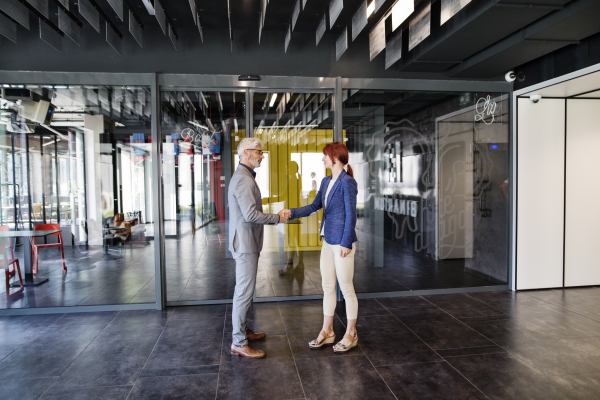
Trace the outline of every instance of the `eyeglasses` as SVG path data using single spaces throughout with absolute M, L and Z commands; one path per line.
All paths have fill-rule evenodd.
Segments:
M 244 150 L 254 151 L 258 151 L 259 156 L 260 155 L 262 155 L 265 153 L 261 150 L 255 149 L 246 149 Z

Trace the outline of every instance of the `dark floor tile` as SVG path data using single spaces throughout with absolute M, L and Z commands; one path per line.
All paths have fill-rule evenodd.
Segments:
M 64 373 L 58 379 L 59 384 L 67 386 L 122 386 L 133 385 L 152 351 L 161 333 L 161 329 L 138 330 L 112 331 L 104 331 L 78 356 Z
M 422 307 L 414 309 L 393 309 L 392 312 L 411 330 L 420 338 L 435 350 L 469 347 L 489 346 L 494 344 L 476 331 L 440 310 L 437 311 L 429 308 Z
M 383 315 L 390 315 L 392 314 L 375 299 L 358 299 L 358 317 L 368 316 Z M 335 313 L 341 318 L 345 321 L 346 319 L 346 312 L 345 301 L 341 301 L 337 303 Z
M 600 323 L 562 308 L 548 304 L 541 310 L 528 310 L 515 313 L 512 318 L 517 326 L 535 333 L 541 336 L 566 339 L 581 338 L 593 336 L 600 336 Z
M 165 367 L 159 366 L 155 368 L 151 368 L 147 365 L 145 366 L 140 375 L 141 377 L 158 376 L 166 376 L 189 375 L 212 374 L 219 373 L 220 364 L 214 365 L 185 366 Z M 219 356 L 220 354 L 220 343 L 219 345 Z
M 55 321 L 51 326 L 60 326 L 87 325 L 106 325 L 112 321 L 118 314 L 118 311 L 111 311 L 109 312 L 98 312 L 76 313 L 69 313 L 65 314 Z
M 266 351 L 267 355 L 265 359 L 248 359 L 230 354 L 230 343 L 224 343 L 221 369 L 219 375 L 219 383 L 217 395 L 217 399 L 238 399 L 242 398 L 263 399 L 296 399 L 304 397 L 302 386 L 295 367 L 294 362 L 286 336 L 271 336 L 260 342 L 252 342 L 252 346 L 261 350 Z
M 567 339 L 549 339 L 539 340 L 522 345 L 513 347 L 509 350 L 517 356 L 536 369 L 549 375 L 568 375 L 588 373 L 600 373 L 600 337 L 591 337 L 587 338 Z
M 465 323 L 474 322 L 478 322 L 493 321 L 510 319 L 513 317 L 512 316 L 505 314 L 499 314 L 495 315 L 486 315 L 482 316 L 464 317 L 456 317 L 456 318 Z
M 35 334 L 39 333 L 40 329 L 46 328 L 52 324 L 65 314 L 49 314 L 47 315 L 32 315 L 28 316 L 24 315 L 20 316 L 0 316 L 0 328 L 4 333 L 21 334 L 26 334 L 30 333 Z M 8 332 L 6 331 L 12 330 L 12 332 Z
M 309 316 L 320 315 L 322 319 L 323 311 L 323 300 L 303 300 L 299 301 L 280 302 L 278 303 L 281 315 L 285 317 L 289 315 L 300 315 Z
M 488 399 L 485 395 L 469 382 L 453 368 L 445 362 L 434 362 L 430 363 L 421 363 L 415 364 L 393 365 L 381 367 L 377 367 L 377 370 L 398 399 L 415 400 L 424 400 L 453 399 L 457 400 L 470 399 Z
M 0 361 L 7 357 L 11 354 L 16 351 L 27 342 L 27 339 L 21 338 L 13 338 L 5 340 L 4 343 L 0 342 Z
M 218 374 L 206 374 L 202 375 L 173 376 L 149 377 L 139 377 L 128 398 L 129 400 L 144 399 L 162 399 L 166 400 L 175 399 L 191 399 L 189 400 L 215 399 L 218 379 Z
M 310 315 L 300 314 L 284 314 L 282 317 L 283 323 L 288 334 L 289 335 L 303 334 L 307 333 L 312 334 L 318 334 L 323 326 L 323 315 L 315 314 Z M 342 322 L 337 316 L 336 316 L 333 317 L 334 325 Z
M 66 326 L 46 329 L 39 335 L 29 341 L 7 357 L 0 364 L 0 377 L 4 380 L 26 376 L 31 378 L 36 377 L 48 377 L 61 375 L 88 345 L 95 339 L 102 329 L 103 325 L 81 325 L 79 326 Z
M 30 400 L 37 399 L 54 383 L 55 378 L 40 378 L 28 379 L 20 378 L 4 379 L 0 381 L 0 398 L 3 400 Z
M 439 307 L 448 313 L 458 318 L 463 317 L 468 317 L 489 316 L 503 314 L 502 312 L 465 294 L 447 294 L 443 295 L 423 296 L 423 298 Z
M 504 320 L 482 321 L 476 321 L 464 322 L 470 327 L 496 344 L 503 347 L 511 348 L 518 345 L 525 345 L 528 343 L 534 343 L 543 338 L 548 338 L 543 334 L 536 334 L 536 332 L 526 329 L 520 326 L 514 321 L 510 319 L 502 319 Z
M 275 303 L 253 303 L 249 310 L 247 317 L 247 327 L 255 332 L 263 332 L 269 335 L 281 335 L 286 333 L 285 328 L 279 309 L 278 304 L 274 302 Z M 230 333 L 232 332 L 232 305 L 228 305 L 225 323 L 225 332 Z
M 193 337 L 202 339 L 205 341 L 221 341 L 223 337 L 223 333 L 225 321 L 221 316 L 217 318 L 197 319 L 190 319 L 170 320 L 164 329 L 163 336 L 174 337 L 176 334 L 189 340 Z
M 150 310 L 121 311 L 108 325 L 105 329 L 108 330 L 136 330 L 159 329 L 163 329 L 174 310 L 172 309 L 164 311 Z
M 437 350 L 437 353 L 444 358 L 451 357 L 470 355 L 486 354 L 497 353 L 507 353 L 507 351 L 501 347 L 494 345 L 490 346 L 471 347 L 452 349 L 441 350 Z
M 566 389 L 569 399 L 578 400 L 597 399 L 600 392 L 600 374 L 596 373 L 590 374 L 582 374 L 574 375 L 556 376 L 552 377 L 555 381 Z
M 440 361 L 443 360 L 431 348 L 402 324 L 394 317 L 390 317 L 388 321 L 384 321 L 389 317 L 364 317 L 359 320 L 361 325 L 357 325 L 357 330 L 359 337 L 359 347 L 372 363 L 375 367 L 387 365 L 420 362 Z
M 563 399 L 570 398 L 567 389 L 556 382 L 550 377 L 541 373 L 510 354 L 486 354 L 458 357 L 451 357 L 446 360 L 467 379 L 484 393 L 489 399 L 521 399 L 534 400 Z
M 182 320 L 170 321 L 157 342 L 146 364 L 145 369 L 152 370 L 167 368 L 188 367 L 219 364 L 221 356 L 221 346 L 224 340 L 223 325 L 221 318 L 202 320 Z
M 415 334 L 435 350 L 468 347 L 489 346 L 495 344 L 475 331 L 457 321 L 446 322 L 414 325 L 409 327 Z
M 392 297 L 378 298 L 377 300 L 380 304 L 389 309 L 394 308 L 403 308 L 426 307 L 431 307 L 432 304 L 420 296 L 405 296 L 401 297 Z
M 480 301 L 504 313 L 511 315 L 522 310 L 542 310 L 544 303 L 540 300 L 534 298 L 522 292 L 502 291 L 494 291 L 490 292 L 481 292 L 469 293 L 468 296 Z
M 307 399 L 330 399 L 334 398 L 349 399 L 393 399 L 395 397 L 365 355 L 354 355 L 356 356 L 301 359 L 295 360 Z
M 54 384 L 48 389 L 40 399 L 41 400 L 121 400 L 125 400 L 131 391 L 132 386 L 95 387 L 74 387 L 62 386 L 58 384 Z
M 226 307 L 225 303 L 221 305 L 191 306 L 185 306 L 175 307 L 172 315 L 170 320 L 187 319 L 194 319 L 217 318 L 225 318 Z
M 390 309 L 391 313 L 394 315 L 404 323 L 409 324 L 431 321 L 453 319 L 447 313 L 435 306 L 428 306 L 409 308 L 400 308 Z

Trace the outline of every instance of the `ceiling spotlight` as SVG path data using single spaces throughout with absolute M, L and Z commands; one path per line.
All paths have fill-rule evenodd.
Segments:
M 370 4 L 368 5 L 367 10 L 367 18 L 374 12 L 375 8 L 375 4 L 376 0 L 372 0 Z
M 277 93 L 274 93 L 272 96 L 269 106 L 269 107 L 273 107 L 273 106 L 275 102 L 277 97 Z

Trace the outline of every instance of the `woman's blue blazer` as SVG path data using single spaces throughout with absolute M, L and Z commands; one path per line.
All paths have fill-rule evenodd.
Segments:
M 344 169 L 340 174 L 329 194 L 326 207 L 323 213 L 322 223 L 325 223 L 325 229 L 324 236 L 328 244 L 335 245 L 340 245 L 345 248 L 352 249 L 352 244 L 357 241 L 355 229 L 357 216 L 356 212 L 357 192 L 357 181 L 349 175 Z M 291 219 L 309 216 L 323 208 L 328 185 L 333 176 L 327 176 L 322 181 L 318 192 L 312 204 L 299 208 L 291 209 Z

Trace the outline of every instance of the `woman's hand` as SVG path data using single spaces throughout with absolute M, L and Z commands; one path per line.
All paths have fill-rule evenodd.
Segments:
M 344 257 L 351 253 L 352 250 L 344 247 L 340 246 L 340 254 L 342 258 L 346 258 Z

